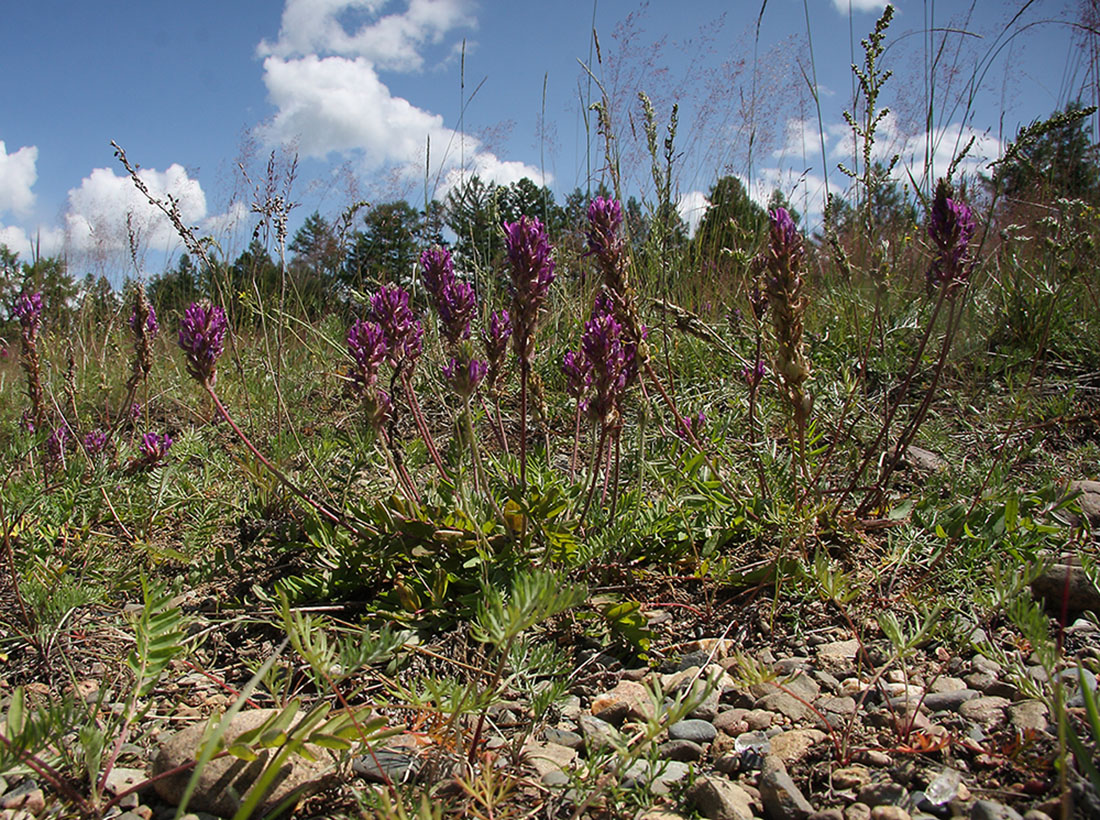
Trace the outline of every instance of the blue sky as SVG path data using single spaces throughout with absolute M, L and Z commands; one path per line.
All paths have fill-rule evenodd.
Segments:
M 812 219 L 821 210 L 826 174 L 832 191 L 846 187 L 835 163 L 851 159 L 851 143 L 841 113 L 852 105 L 851 61 L 863 61 L 859 42 L 871 29 L 884 3 L 862 0 L 768 0 L 755 36 L 760 0 L 702 0 L 507 2 L 488 0 L 214 0 L 75 3 L 68 0 L 5 3 L 5 41 L 0 60 L 0 240 L 27 259 L 37 238 L 44 253 L 66 253 L 75 273 L 131 274 L 125 218 L 139 231 L 139 268 L 154 274 L 180 246 L 165 223 L 145 206 L 113 157 L 110 140 L 120 142 L 153 191 L 177 196 L 185 220 L 214 235 L 231 256 L 248 242 L 253 218 L 248 211 L 271 150 L 283 168 L 297 154 L 292 227 L 315 209 L 331 217 L 357 198 L 377 202 L 403 197 L 422 205 L 425 194 L 425 147 L 430 144 L 429 194 L 439 196 L 470 172 L 504 183 L 525 175 L 547 182 L 559 196 L 599 180 L 603 149 L 584 105 L 600 94 L 580 63 L 587 62 L 610 96 L 625 189 L 652 198 L 637 92 L 649 93 L 663 125 L 675 100 L 680 106 L 674 186 L 683 216 L 694 224 L 706 208 L 705 192 L 719 174 L 738 174 L 761 200 L 778 186 Z M 977 137 L 970 172 L 996 155 L 1020 125 L 1045 116 L 1080 95 L 1098 96 L 1085 52 L 1074 35 L 1077 6 L 1060 2 L 899 0 L 883 64 L 894 71 L 880 100 L 895 112 L 883 123 L 876 152 L 898 154 L 919 180 L 930 155 L 934 172 L 942 172 L 959 142 Z M 808 88 L 815 71 L 821 107 L 821 124 Z M 592 29 L 598 32 L 601 62 L 595 60 Z M 927 122 L 930 85 L 934 86 L 931 129 Z M 937 70 L 927 66 L 940 49 Z

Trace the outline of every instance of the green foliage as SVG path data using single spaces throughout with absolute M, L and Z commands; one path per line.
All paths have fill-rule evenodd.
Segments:
M 1097 111 L 1095 106 L 1085 107 L 1077 100 L 1043 121 L 1036 121 L 1020 129 L 1013 141 L 994 165 L 994 175 L 987 183 L 998 189 L 1008 202 L 1019 200 L 1046 201 L 1062 197 L 1081 199 L 1091 204 L 1100 203 L 1100 156 L 1089 138 L 1087 118 Z

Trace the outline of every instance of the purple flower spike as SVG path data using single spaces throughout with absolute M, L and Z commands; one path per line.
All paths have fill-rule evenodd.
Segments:
M 356 385 L 362 388 L 370 388 L 376 383 L 378 369 L 386 357 L 387 349 L 384 331 L 380 325 L 375 322 L 356 320 L 349 329 L 347 337 L 347 347 L 357 365 L 351 375 Z
M 421 340 L 423 333 L 423 326 L 409 307 L 409 293 L 398 287 L 382 287 L 370 297 L 371 317 L 381 327 L 385 336 L 388 358 L 395 367 L 415 362 L 422 350 Z
M 147 311 L 145 322 L 145 333 L 147 337 L 152 337 L 156 335 L 159 330 L 159 326 L 154 308 L 150 303 L 145 303 L 145 307 Z M 137 314 L 136 310 L 133 310 L 127 322 L 135 334 L 139 333 Z
M 766 366 L 762 360 L 758 360 L 754 365 L 745 365 L 742 371 L 742 376 L 747 385 L 752 389 L 756 389 L 766 375 Z
M 590 370 L 587 380 L 591 394 L 582 404 L 591 419 L 607 424 L 617 422 L 617 404 L 619 396 L 627 386 L 628 370 L 627 365 L 633 354 L 628 354 L 622 341 L 622 327 L 611 315 L 597 315 L 586 324 L 581 343 L 582 352 L 588 363 Z
M 48 459 L 53 462 L 62 461 L 70 436 L 66 425 L 62 424 L 55 428 L 47 439 L 46 444 L 46 450 Z
M 935 254 L 927 275 L 930 289 L 942 284 L 950 285 L 963 282 L 968 278 L 970 271 L 969 244 L 976 230 L 976 224 L 970 207 L 960 200 L 952 198 L 952 190 L 950 184 L 941 179 L 937 187 L 930 214 L 928 233 L 935 246 Z
M 487 356 L 491 362 L 501 360 L 506 350 L 507 344 L 512 333 L 512 329 L 508 311 L 503 309 L 491 314 L 488 329 L 483 334 L 483 342 Z
M 454 280 L 454 271 L 452 258 L 449 251 L 440 247 L 434 247 L 425 251 L 421 254 L 420 261 L 422 272 L 422 281 L 434 304 L 438 304 L 440 296 L 446 286 Z
M 168 434 L 158 435 L 154 433 L 145 433 L 139 446 L 143 462 L 150 466 L 156 464 L 164 458 L 174 441 Z
M 621 203 L 617 200 L 598 196 L 590 204 L 587 210 L 587 216 L 589 223 L 587 238 L 590 253 L 596 255 L 602 263 L 621 253 L 622 245 L 618 232 L 623 220 Z
M 575 399 L 580 399 L 590 382 L 591 376 L 591 366 L 583 353 L 575 351 L 568 351 L 563 355 L 562 370 L 566 378 L 566 388 L 569 395 Z
M 488 362 L 476 359 L 462 361 L 455 357 L 452 357 L 442 370 L 445 378 L 459 396 L 466 398 L 472 396 L 488 371 Z
M 705 414 L 701 409 L 695 417 L 684 417 L 684 424 L 676 431 L 678 436 L 685 441 L 690 441 L 690 437 L 688 431 L 698 439 L 704 429 L 707 419 Z
M 545 227 L 539 220 L 522 216 L 517 222 L 504 224 L 506 243 L 512 270 L 511 279 L 513 298 L 512 319 L 514 323 L 514 336 L 517 355 L 526 365 L 530 365 L 534 351 L 534 332 L 539 312 L 555 277 L 550 245 Z
M 769 212 L 769 216 L 771 224 L 771 244 L 772 250 L 776 257 L 781 258 L 795 256 L 801 253 L 801 238 L 792 218 L 786 208 L 779 207 Z
M 224 349 L 224 341 L 227 330 L 227 323 L 225 313 L 221 307 L 192 303 L 186 310 L 179 332 L 178 341 L 187 358 L 187 367 L 189 374 L 204 385 L 213 385 L 215 378 L 215 369 L 217 361 Z
M 30 332 L 32 337 L 37 331 L 43 309 L 43 298 L 40 292 L 27 293 L 23 292 L 16 300 L 12 311 L 14 318 L 18 318 L 24 329 Z
M 108 443 L 108 435 L 103 431 L 98 429 L 88 432 L 83 439 L 83 445 L 85 450 L 89 456 L 95 456 L 105 451 Z
M 470 324 L 477 311 L 476 295 L 473 287 L 467 282 L 453 278 L 449 282 L 444 284 L 440 292 L 437 309 L 445 338 L 453 346 L 470 336 Z

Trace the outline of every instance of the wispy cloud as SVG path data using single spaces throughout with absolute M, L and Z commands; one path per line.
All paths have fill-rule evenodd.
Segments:
M 357 157 L 365 173 L 396 167 L 411 179 L 423 176 L 429 142 L 433 166 L 428 172 L 439 179 L 444 190 L 459 177 L 458 156 L 466 156 L 469 171 L 499 183 L 511 183 L 524 176 L 545 183 L 537 169 L 522 162 L 502 160 L 476 139 L 447 128 L 442 117 L 393 94 L 380 77 L 380 71 L 415 72 L 425 68 L 424 50 L 441 43 L 452 29 L 476 25 L 467 0 L 411 0 L 403 13 L 378 16 L 385 3 L 380 0 L 287 0 L 278 41 L 261 43 L 257 52 L 264 57 L 264 82 L 277 113 L 257 131 L 271 145 L 292 145 L 304 156 L 324 159 L 333 154 Z

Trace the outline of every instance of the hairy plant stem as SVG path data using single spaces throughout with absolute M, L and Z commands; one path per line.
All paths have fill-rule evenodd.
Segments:
M 520 366 L 521 377 L 520 390 L 520 419 L 521 423 L 520 452 L 520 493 L 526 492 L 526 469 L 527 447 L 527 415 L 528 383 L 530 364 L 521 357 Z
M 11 539 L 11 527 L 9 526 L 2 496 L 0 496 L 0 524 L 3 528 L 3 543 L 11 579 L 12 590 L 24 625 L 28 631 L 33 631 L 35 625 L 21 592 L 19 575 L 16 566 L 14 551 Z
M 599 440 L 595 449 L 594 463 L 592 469 L 592 473 L 584 506 L 579 517 L 578 528 L 583 528 L 584 521 L 594 496 L 603 460 L 603 453 L 607 442 L 608 432 L 608 426 L 601 423 Z
M 450 481 L 450 477 L 444 467 L 437 448 L 425 421 L 417 399 L 406 371 L 401 367 L 400 376 L 403 389 L 418 430 L 441 477 L 446 481 Z
M 311 497 L 259 451 L 236 423 L 220 400 L 209 381 L 205 381 L 203 386 L 213 401 L 216 409 L 253 456 L 287 488 L 323 516 L 333 523 L 345 527 L 357 535 L 370 534 L 377 534 L 371 527 L 361 529 L 358 524 L 354 524 L 326 504 Z
M 949 309 L 947 326 L 942 343 L 939 357 L 933 371 L 932 383 L 926 391 L 918 410 L 903 429 L 896 442 L 893 454 L 888 456 L 884 463 L 873 489 L 856 509 L 857 517 L 864 515 L 868 510 L 882 499 L 886 484 L 926 416 L 932 401 L 950 351 L 962 312 L 960 307 L 954 301 Z
M 845 490 L 841 494 L 834 508 L 834 515 L 839 514 L 848 497 L 854 492 L 883 439 L 888 436 L 890 426 L 894 416 L 903 402 L 913 378 L 920 364 L 923 354 L 934 328 L 939 315 L 947 297 L 947 287 L 941 287 L 931 316 L 926 326 L 917 350 L 903 381 L 896 400 L 891 404 L 877 435 L 871 444 L 866 450 L 863 458 Z

